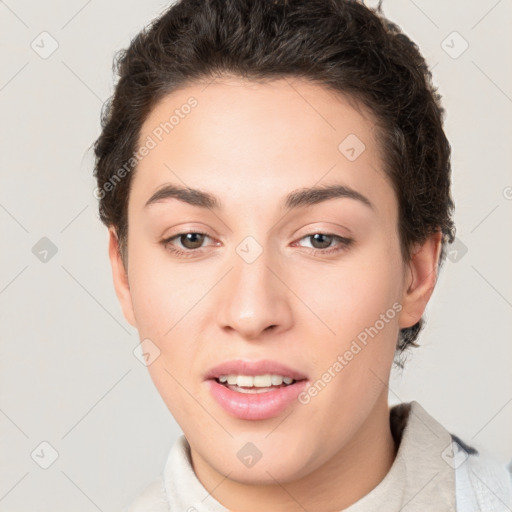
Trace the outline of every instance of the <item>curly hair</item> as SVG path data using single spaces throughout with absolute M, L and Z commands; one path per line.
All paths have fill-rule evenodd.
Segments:
M 127 210 L 132 172 L 125 166 L 136 150 L 141 127 L 156 104 L 165 96 L 192 83 L 228 75 L 263 82 L 290 76 L 307 79 L 367 107 L 377 120 L 376 139 L 382 151 L 383 169 L 392 185 L 398 201 L 400 247 L 404 261 L 410 261 L 412 244 L 424 242 L 432 233 L 442 232 L 442 246 L 438 265 L 442 265 L 446 255 L 446 245 L 454 240 L 455 228 L 452 218 L 454 206 L 450 193 L 451 148 L 443 130 L 444 111 L 430 71 L 417 46 L 396 25 L 385 18 L 380 3 L 374 10 L 355 0 L 181 0 L 172 5 L 133 38 L 128 48 L 118 51 L 112 69 L 117 75 L 114 93 L 104 105 L 101 116 L 102 132 L 94 144 L 96 189 L 100 219 L 106 226 L 114 226 L 118 235 L 120 252 L 125 263 L 128 225 Z M 418 346 L 415 342 L 425 322 L 422 317 L 414 326 L 400 329 L 396 349 L 395 363 L 403 367 L 402 353 L 410 346 Z M 124 168 L 123 179 L 115 172 Z

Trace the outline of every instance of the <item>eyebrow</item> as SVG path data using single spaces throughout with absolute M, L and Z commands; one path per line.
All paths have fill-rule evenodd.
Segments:
M 347 198 L 359 201 L 366 206 L 374 210 L 374 206 L 367 197 L 352 188 L 342 185 L 322 185 L 324 186 L 309 188 L 304 188 L 293 191 L 285 197 L 284 206 L 285 210 L 290 210 L 315 205 L 330 199 L 337 198 Z M 222 204 L 216 196 L 210 193 L 189 187 L 184 187 L 173 184 L 165 184 L 156 191 L 148 200 L 145 204 L 144 209 L 150 205 L 167 199 L 174 198 L 196 207 L 215 210 L 222 210 Z

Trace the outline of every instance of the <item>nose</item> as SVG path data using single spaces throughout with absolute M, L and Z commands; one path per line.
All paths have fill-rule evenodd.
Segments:
M 269 252 L 264 250 L 255 261 L 248 262 L 235 253 L 233 260 L 233 267 L 223 280 L 217 302 L 218 309 L 217 316 L 221 329 L 235 331 L 239 337 L 248 340 L 260 340 L 269 332 L 275 333 L 288 329 L 292 323 L 292 313 L 290 301 L 292 293 L 286 285 L 286 276 L 281 265 L 272 258 Z

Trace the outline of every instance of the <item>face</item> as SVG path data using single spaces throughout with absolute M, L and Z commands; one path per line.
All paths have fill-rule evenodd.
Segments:
M 382 159 L 375 141 L 375 121 L 369 112 L 355 108 L 344 98 L 317 85 L 296 79 L 279 80 L 263 85 L 227 78 L 208 85 L 196 84 L 168 95 L 153 109 L 140 131 L 140 144 L 154 141 L 133 175 L 128 210 L 128 265 L 126 278 L 115 247 L 115 235 L 111 229 L 111 255 L 116 289 L 126 317 L 158 356 L 148 367 L 153 382 L 190 443 L 195 468 L 217 472 L 239 482 L 271 483 L 274 477 L 283 481 L 296 480 L 329 463 L 335 454 L 352 452 L 376 424 L 375 416 L 387 410 L 387 385 L 399 329 L 417 323 L 432 291 L 440 245 L 432 242 L 417 248 L 412 262 L 401 260 L 396 197 L 382 169 Z M 270 391 L 275 398 L 233 390 L 207 377 L 213 367 L 232 360 L 247 362 L 271 361 L 286 367 L 261 366 L 256 374 L 281 374 L 291 370 L 298 383 Z M 241 456 L 259 454 L 262 460 L 252 466 L 242 463 Z M 187 187 L 198 192 L 179 197 L 176 187 Z M 161 129 L 174 113 L 175 118 L 168 134 Z M 222 369 L 221 374 L 251 374 L 242 370 Z M 192 97 L 196 106 L 184 108 Z M 315 195 L 307 190 L 319 187 Z

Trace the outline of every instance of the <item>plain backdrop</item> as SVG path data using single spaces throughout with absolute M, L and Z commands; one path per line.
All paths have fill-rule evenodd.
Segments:
M 138 342 L 137 332 L 124 320 L 114 292 L 107 252 L 107 230 L 99 221 L 92 174 L 92 151 L 87 150 L 99 134 L 101 106 L 113 92 L 112 60 L 116 51 L 127 46 L 136 33 L 170 4 L 162 0 L 128 1 L 48 0 L 44 2 L 0 1 L 1 64 L 0 69 L 0 214 L 1 238 L 0 293 L 0 511 L 119 511 L 161 473 L 170 447 L 181 432 L 152 384 L 147 370 L 132 353 Z M 447 112 L 445 128 L 453 150 L 453 194 L 456 206 L 457 243 L 444 266 L 426 314 L 427 324 L 402 373 L 394 372 L 389 391 L 390 404 L 416 399 L 434 418 L 471 445 L 486 450 L 505 465 L 512 457 L 512 237 L 511 114 L 512 110 L 510 0 L 454 1 L 384 0 L 384 12 L 416 42 L 431 67 Z

